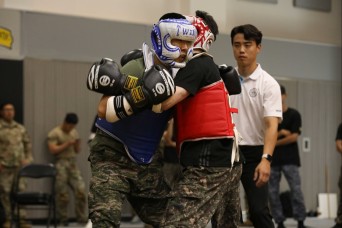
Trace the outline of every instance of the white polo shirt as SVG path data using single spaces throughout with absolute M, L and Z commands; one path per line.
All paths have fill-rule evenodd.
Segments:
M 282 118 L 282 106 L 280 86 L 274 78 L 261 68 L 259 63 L 258 66 L 254 72 L 247 78 L 240 76 L 242 89 L 241 94 L 230 96 L 231 102 L 231 106 L 238 109 L 238 114 L 234 114 L 233 117 L 234 122 L 238 131 L 242 137 L 241 145 L 264 145 L 264 133 L 265 129 L 264 122 L 264 117 L 271 116 Z M 236 69 L 238 73 L 238 68 L 236 68 Z

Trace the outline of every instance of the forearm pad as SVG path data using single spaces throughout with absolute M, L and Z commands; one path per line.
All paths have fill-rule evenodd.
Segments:
M 106 115 L 106 119 L 107 121 L 112 123 L 124 118 L 125 118 L 133 114 L 133 111 L 129 103 L 128 103 L 126 98 L 122 95 L 117 95 L 119 96 L 112 96 L 108 98 L 107 102 Z
M 107 121 L 112 123 L 125 118 L 133 114 L 136 114 L 146 109 L 150 109 L 156 113 L 160 113 L 160 111 L 154 111 L 161 108 L 157 105 L 153 106 L 146 105 L 145 107 L 139 107 L 135 106 L 133 102 L 128 100 L 131 94 L 127 93 L 124 95 L 112 96 L 107 100 L 106 113 L 106 119 Z M 132 102 L 133 106 L 131 106 L 130 102 L 131 104 Z

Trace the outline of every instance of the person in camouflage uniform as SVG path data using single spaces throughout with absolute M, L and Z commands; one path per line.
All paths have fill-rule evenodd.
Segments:
M 20 168 L 32 162 L 33 160 L 31 142 L 25 127 L 14 120 L 15 114 L 15 109 L 13 104 L 8 102 L 2 104 L 0 107 L 0 173 L 0 198 L 5 210 L 6 220 L 2 227 L 6 228 L 10 227 L 11 215 L 11 207 L 10 194 L 16 175 Z M 32 227 L 28 223 L 21 221 L 21 227 Z M 23 181 L 20 184 L 20 189 L 24 189 L 26 185 Z M 20 214 L 25 218 L 25 211 L 21 211 Z
M 60 223 L 64 225 L 68 225 L 68 219 L 67 210 L 69 202 L 69 197 L 68 186 L 70 186 L 75 196 L 75 210 L 77 222 L 83 224 L 87 222 L 88 218 L 86 210 L 86 197 L 85 184 L 80 172 L 76 164 L 76 156 L 80 149 L 80 142 L 79 135 L 75 127 L 78 122 L 78 116 L 74 113 L 68 113 L 65 117 L 64 122 L 60 125 L 51 130 L 48 134 L 48 146 L 49 150 L 55 157 L 55 165 L 57 170 L 56 185 L 56 199 L 57 213 Z
M 170 195 L 172 198 L 168 204 L 162 220 L 158 227 L 205 227 L 214 216 L 214 227 L 238 227 L 240 214 L 239 199 L 239 183 L 242 167 L 239 158 L 234 130 L 234 125 L 231 120 L 231 113 L 228 94 L 221 76 L 233 77 L 236 86 L 241 88 L 239 78 L 233 68 L 226 67 L 221 75 L 218 67 L 207 52 L 211 44 L 215 39 L 218 31 L 216 23 L 210 15 L 203 11 L 196 11 L 197 17 L 186 17 L 195 27 L 199 35 L 194 44 L 194 57 L 188 62 L 184 68 L 180 68 L 174 80 L 176 87 L 176 93 L 162 103 L 161 108 L 164 112 L 170 111 L 170 108 L 177 104 L 177 145 L 181 146 L 180 161 L 184 168 L 183 175 Z M 108 109 L 103 104 L 99 111 L 105 110 L 108 115 Z M 109 117 L 100 112 L 99 115 Z M 199 19 L 202 15 L 206 20 Z M 145 129 L 145 134 L 149 133 Z
M 221 74 L 219 68 L 208 53 L 210 46 L 216 39 L 218 32 L 218 27 L 213 17 L 208 12 L 196 10 L 196 16 L 188 16 L 187 18 L 197 28 L 198 36 L 194 44 L 194 57 L 188 62 L 186 66 L 178 71 L 174 81 L 177 87 L 175 95 L 162 103 L 162 109 L 166 110 L 176 104 L 176 141 L 180 163 L 183 167 L 182 175 L 173 189 L 174 197 L 170 199 L 160 227 L 192 227 L 196 228 L 205 227 L 212 221 L 212 227 L 226 227 L 237 228 L 240 220 L 239 185 L 242 168 L 237 147 L 237 135 L 231 117 L 234 110 L 230 108 L 229 95 L 233 91 L 227 91 L 229 87 L 224 81 L 224 76 L 235 77 L 236 86 L 240 87 L 239 79 L 233 68 L 224 67 Z
M 101 111 L 105 110 L 107 105 L 112 106 L 112 102 L 106 102 L 111 98 L 116 100 L 128 93 L 120 94 L 125 88 L 120 88 L 120 92 L 108 94 L 108 91 L 101 91 L 97 88 L 105 87 L 103 80 L 109 76 L 121 74 L 132 75 L 138 78 L 147 78 L 151 69 L 156 69 L 162 66 L 162 71 L 154 71 L 152 78 L 157 80 L 167 77 L 168 81 L 158 82 L 158 93 L 169 89 L 174 91 L 172 77 L 170 73 L 172 68 L 184 67 L 192 48 L 193 42 L 196 38 L 197 33 L 196 28 L 187 21 L 183 15 L 176 13 L 169 13 L 162 16 L 157 24 L 153 26 L 151 38 L 154 46 L 154 51 L 144 43 L 142 50 L 144 56 L 133 58 L 125 64 L 121 63 L 122 67 L 119 72 L 114 68 L 115 62 L 107 58 L 93 65 L 88 76 L 88 82 L 97 82 L 87 87 L 93 91 L 108 95 L 101 99 L 99 107 L 99 117 L 96 123 L 98 129 L 95 137 L 89 144 L 91 152 L 89 158 L 91 166 L 92 177 L 90 182 L 89 199 L 89 216 L 95 228 L 120 227 L 123 202 L 127 199 L 137 214 L 144 223 L 158 227 L 163 216 L 170 193 L 170 187 L 165 180 L 162 169 L 163 163 L 161 152 L 158 146 L 168 121 L 171 117 L 172 110 L 161 113 L 155 113 L 149 108 L 136 113 L 126 118 L 121 115 L 119 120 L 115 120 Z M 111 79 L 108 88 L 118 86 L 119 80 Z M 103 72 L 110 67 L 111 71 Z M 110 115 L 115 116 L 112 109 Z M 165 46 L 172 47 L 170 51 Z

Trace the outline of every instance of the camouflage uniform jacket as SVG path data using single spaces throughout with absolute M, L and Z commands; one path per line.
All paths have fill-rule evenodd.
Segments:
M 15 121 L 9 123 L 1 119 L 0 120 L 0 162 L 2 166 L 9 167 L 20 167 L 22 160 L 27 160 L 31 163 L 33 161 L 32 150 L 32 146 L 27 132 L 24 126 L 20 124 Z
M 62 129 L 61 126 L 56 126 L 58 127 L 53 128 L 48 134 L 47 138 L 48 142 L 53 144 L 60 145 L 68 141 L 73 140 L 78 140 L 80 139 L 78 131 L 76 129 L 72 129 L 69 133 L 65 133 Z M 67 148 L 63 151 L 58 154 L 54 156 L 58 159 L 64 159 L 75 158 L 77 153 L 75 150 L 73 146 Z

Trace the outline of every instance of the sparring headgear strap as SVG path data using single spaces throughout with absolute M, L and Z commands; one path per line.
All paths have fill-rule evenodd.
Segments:
M 201 49 L 206 52 L 208 52 L 211 45 L 214 42 L 215 38 L 214 34 L 211 31 L 208 25 L 204 22 L 202 18 L 193 16 L 186 16 L 186 19 L 196 27 L 198 35 L 194 43 L 194 49 Z
M 188 20 L 184 19 L 165 19 L 160 21 L 154 25 L 151 33 L 151 37 L 153 48 L 160 61 L 172 67 L 180 68 L 184 67 L 187 61 L 192 58 L 193 50 L 191 46 L 188 51 L 186 60 L 184 62 L 180 63 L 173 61 L 180 56 L 181 52 L 180 48 L 171 44 L 171 39 L 177 39 L 187 41 L 194 42 L 197 36 L 197 30 Z

